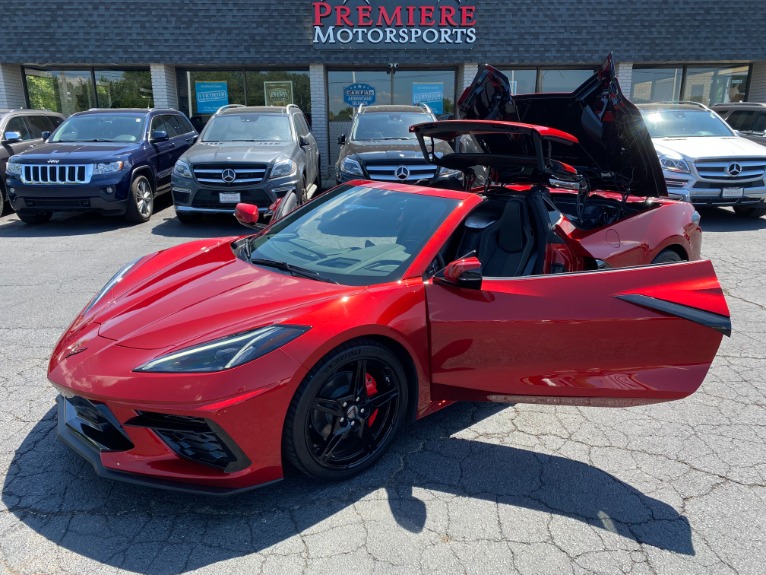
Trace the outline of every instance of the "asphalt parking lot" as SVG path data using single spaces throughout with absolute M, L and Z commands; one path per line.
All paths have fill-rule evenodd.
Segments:
M 58 337 L 87 301 L 125 263 L 144 254 L 199 237 L 241 234 L 245 230 L 227 217 L 183 227 L 166 203 L 148 224 L 129 226 L 120 220 L 81 215 L 56 218 L 47 226 L 29 227 L 7 212 L 0 220 L 0 571 L 7 573 L 344 573 L 499 573 L 762 574 L 766 563 L 766 273 L 766 219 L 744 221 L 725 209 L 703 211 L 703 255 L 713 261 L 732 313 L 733 337 L 725 340 L 701 390 L 684 401 L 639 408 L 615 409 L 467 404 L 455 406 L 413 425 L 374 469 L 343 484 L 319 484 L 299 477 L 228 499 L 191 496 L 116 483 L 97 477 L 88 464 L 55 439 L 54 389 L 46 381 L 47 360 Z

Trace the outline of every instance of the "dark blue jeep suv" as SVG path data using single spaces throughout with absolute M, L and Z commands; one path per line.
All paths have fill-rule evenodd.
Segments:
M 71 115 L 49 136 L 45 143 L 13 156 L 6 166 L 8 196 L 12 206 L 21 220 L 30 224 L 47 222 L 55 211 L 93 211 L 107 215 L 123 215 L 131 222 L 146 222 L 153 213 L 155 196 L 170 189 L 171 174 L 176 161 L 195 141 L 198 135 L 189 120 L 180 112 L 169 109 L 95 109 Z

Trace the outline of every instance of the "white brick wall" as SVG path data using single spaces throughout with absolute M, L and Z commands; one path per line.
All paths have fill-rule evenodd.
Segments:
M 459 66 L 458 70 L 457 87 L 458 97 L 461 95 L 465 88 L 469 86 L 477 73 L 479 65 L 475 63 L 464 63 Z
M 154 106 L 158 108 L 169 108 L 178 109 L 178 99 L 175 67 L 170 65 L 155 64 L 151 64 L 150 67 L 151 72 Z
M 748 101 L 753 102 L 762 102 L 766 103 L 766 61 L 754 62 L 751 81 L 748 97 Z
M 21 108 L 26 106 L 21 68 L 17 65 L 7 64 L 0 64 L 0 108 Z
M 312 131 L 318 143 L 322 164 L 321 168 L 322 172 L 322 176 L 325 180 L 331 176 L 330 161 L 331 159 L 329 147 L 328 132 L 328 104 L 326 94 L 326 78 L 324 65 L 320 64 L 310 64 L 309 69 L 311 105 Z
M 633 62 L 620 62 L 617 66 L 616 74 L 623 94 L 630 100 L 632 85 L 632 78 Z

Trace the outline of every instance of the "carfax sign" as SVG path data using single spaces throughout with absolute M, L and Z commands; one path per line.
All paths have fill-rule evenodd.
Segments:
M 344 102 L 349 105 L 355 108 L 361 105 L 370 105 L 374 103 L 376 98 L 375 87 L 362 83 L 354 83 L 344 88 Z
M 412 86 L 412 96 L 413 104 L 425 103 L 429 107 L 435 115 L 443 114 L 443 102 L 444 92 L 443 83 L 420 83 L 414 82 Z
M 264 93 L 265 105 L 270 106 L 286 106 L 293 103 L 293 81 L 264 81 Z
M 208 81 L 196 81 L 195 86 L 197 113 L 202 114 L 210 114 L 215 113 L 220 107 L 229 104 L 227 81 L 221 81 L 216 82 Z
M 470 0 L 363 0 L 322 0 L 312 2 L 313 46 L 318 49 L 387 49 L 396 48 L 425 49 L 472 48 L 476 40 L 476 4 Z

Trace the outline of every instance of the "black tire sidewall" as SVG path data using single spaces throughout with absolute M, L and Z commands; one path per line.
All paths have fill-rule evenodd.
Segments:
M 406 416 L 408 401 L 408 388 L 406 374 L 399 359 L 388 349 L 374 342 L 362 341 L 352 344 L 345 344 L 323 358 L 306 376 L 296 392 L 289 408 L 283 433 L 283 456 L 298 470 L 311 477 L 326 480 L 342 480 L 362 472 L 370 467 L 383 455 L 394 439 Z M 369 358 L 386 363 L 394 372 L 399 383 L 400 392 L 398 409 L 390 428 L 373 454 L 361 464 L 350 469 L 339 470 L 326 468 L 319 464 L 314 458 L 307 440 L 307 427 L 311 403 L 326 382 L 339 368 L 363 357 Z
M 669 249 L 665 249 L 658 254 L 652 261 L 652 264 L 677 263 L 685 260 L 678 254 L 674 251 Z

